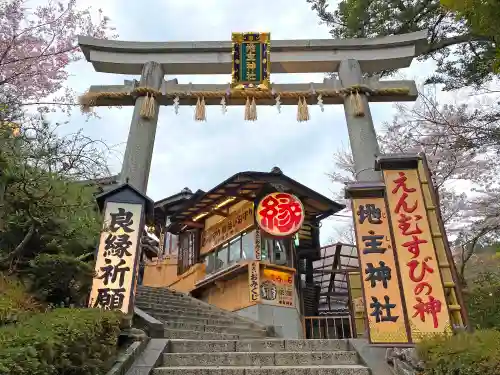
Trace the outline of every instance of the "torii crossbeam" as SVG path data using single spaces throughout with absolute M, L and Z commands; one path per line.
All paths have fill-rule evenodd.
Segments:
M 282 105 L 295 105 L 303 100 L 309 104 L 316 104 L 318 100 L 324 104 L 344 104 L 351 147 L 358 181 L 380 181 L 380 173 L 373 170 L 375 157 L 380 153 L 368 102 L 414 101 L 418 97 L 415 81 L 384 81 L 363 78 L 363 74 L 407 67 L 426 43 L 427 31 L 414 33 L 380 38 L 339 40 L 338 39 L 273 41 L 271 67 L 272 73 L 297 73 L 338 72 L 339 79 L 325 79 L 322 83 L 304 84 L 272 84 L 272 92 L 251 92 L 258 100 L 258 104 L 273 105 L 279 100 Z M 231 74 L 231 42 L 177 42 L 169 43 L 109 41 L 79 36 L 79 44 L 87 60 L 92 63 L 96 71 L 126 74 L 141 74 L 140 81 L 125 81 L 125 85 L 111 86 L 90 86 L 85 105 L 96 106 L 135 105 L 120 178 L 123 183 L 127 180 L 140 191 L 146 192 L 160 105 L 195 105 L 200 97 L 208 105 L 220 105 L 223 97 L 225 105 L 245 105 L 249 93 L 232 91 L 228 85 L 200 84 L 179 84 L 176 79 L 167 81 L 163 79 L 164 75 L 201 74 Z M 151 106 L 149 116 L 143 116 L 144 101 L 150 99 L 146 106 Z M 358 100 L 352 98 L 355 91 Z

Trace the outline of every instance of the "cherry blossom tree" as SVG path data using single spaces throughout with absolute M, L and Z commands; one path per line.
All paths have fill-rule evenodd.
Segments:
M 82 54 L 78 50 L 76 36 L 80 34 L 101 38 L 115 38 L 113 29 L 109 24 L 109 18 L 103 15 L 101 10 L 97 11 L 94 18 L 91 9 L 77 9 L 75 0 L 56 1 L 48 0 L 47 4 L 31 8 L 26 0 L 0 0 L 0 99 L 4 105 L 42 105 L 41 110 L 49 110 L 45 105 L 55 103 L 64 106 L 69 106 L 75 102 L 73 93 L 63 86 L 69 74 L 66 69 L 69 64 L 82 58 Z M 50 98 L 50 103 L 42 102 L 47 98 L 55 94 L 59 96 Z
M 398 105 L 396 114 L 391 123 L 386 123 L 379 137 L 380 146 L 383 153 L 413 153 L 424 152 L 428 159 L 434 183 L 439 195 L 443 218 L 448 233 L 456 238 L 455 247 L 459 253 L 460 269 L 462 274 L 476 247 L 497 239 L 500 232 L 500 181 L 498 155 L 500 142 L 495 142 L 495 129 L 499 127 L 498 121 L 489 121 L 485 127 L 485 119 L 491 111 L 488 104 L 475 105 L 470 103 L 466 105 L 440 104 L 429 91 L 422 91 L 415 105 Z M 334 156 L 336 170 L 329 175 L 334 183 L 354 182 L 354 164 L 351 153 L 346 150 L 339 150 Z

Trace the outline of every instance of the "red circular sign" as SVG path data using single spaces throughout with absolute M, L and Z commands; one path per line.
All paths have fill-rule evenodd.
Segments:
M 286 193 L 277 192 L 266 195 L 258 204 L 256 212 L 256 221 L 260 228 L 270 235 L 277 237 L 285 237 L 290 236 L 298 232 L 303 223 L 305 214 L 303 206 L 300 200 L 294 195 Z

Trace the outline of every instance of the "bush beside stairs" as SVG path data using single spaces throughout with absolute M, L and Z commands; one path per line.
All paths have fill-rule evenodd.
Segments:
M 304 340 L 275 338 L 273 330 L 259 323 L 208 304 L 187 295 L 161 288 L 137 286 L 136 306 L 164 324 L 164 337 L 169 340 L 158 366 L 153 371 L 153 375 L 333 375 L 370 375 L 370 370 L 361 364 L 356 351 L 352 348 L 347 340 Z

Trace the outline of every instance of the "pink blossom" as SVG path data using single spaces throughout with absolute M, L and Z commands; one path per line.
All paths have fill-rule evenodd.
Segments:
M 68 76 L 66 69 L 70 63 L 78 60 L 83 57 L 77 47 L 77 35 L 87 35 L 99 38 L 116 38 L 111 34 L 114 30 L 109 25 L 109 18 L 98 12 L 99 18 L 98 22 L 93 21 L 90 9 L 78 10 L 75 5 L 76 0 L 57 1 L 49 0 L 47 5 L 39 6 L 33 9 L 27 8 L 24 0 L 0 0 L 0 92 L 17 99 L 18 104 L 36 103 L 62 89 Z M 73 96 L 65 96 L 65 102 L 74 101 Z

